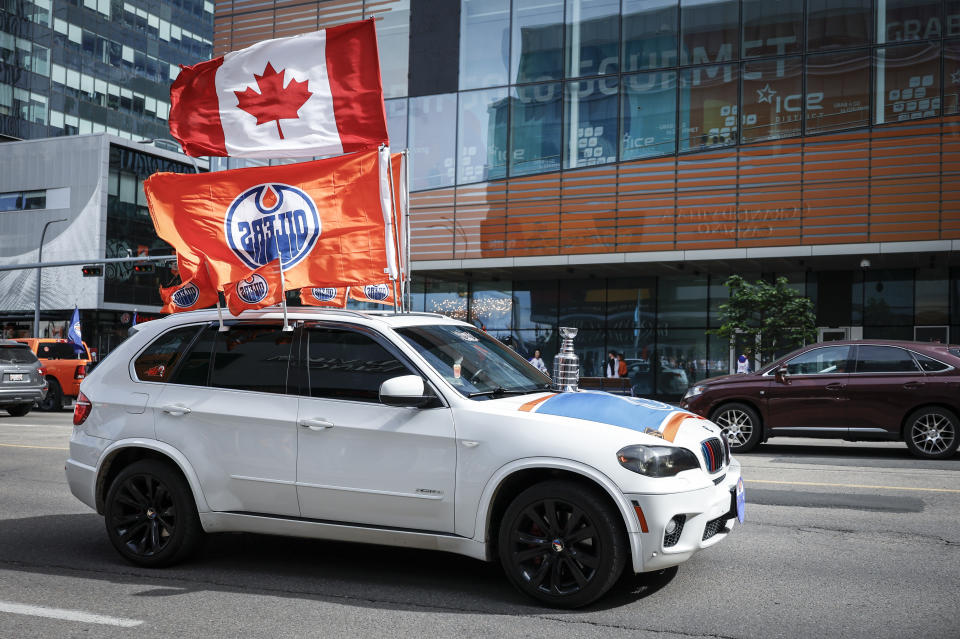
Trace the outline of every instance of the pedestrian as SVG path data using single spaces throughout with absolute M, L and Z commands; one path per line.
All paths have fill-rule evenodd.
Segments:
M 627 367 L 625 360 L 625 353 L 620 352 L 618 362 L 618 377 L 624 378 L 628 376 L 628 372 Z
M 605 377 L 610 378 L 614 378 L 618 377 L 619 369 L 617 357 L 615 351 L 610 351 L 608 354 L 608 358 L 605 369 Z
M 736 374 L 744 374 L 750 372 L 748 358 L 744 354 L 740 354 L 738 358 L 737 357 L 736 370 Z
M 548 374 L 548 370 L 542 358 L 540 349 L 536 349 L 533 356 L 529 361 L 529 362 L 544 374 Z

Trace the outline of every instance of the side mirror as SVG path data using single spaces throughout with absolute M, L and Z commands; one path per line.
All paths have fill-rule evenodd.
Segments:
M 777 382 L 787 384 L 789 383 L 788 378 L 788 369 L 786 365 L 781 365 L 777 370 L 775 376 Z
M 380 402 L 387 405 L 405 407 L 427 407 L 437 402 L 437 397 L 429 390 L 421 377 L 417 375 L 403 375 L 386 380 L 381 385 L 379 391 L 379 398 Z

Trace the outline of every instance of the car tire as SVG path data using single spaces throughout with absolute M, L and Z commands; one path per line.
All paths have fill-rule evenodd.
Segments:
M 38 405 L 40 410 L 45 411 L 60 411 L 63 407 L 63 397 L 61 388 L 59 382 L 53 378 L 49 378 L 49 386 L 46 397 Z
M 143 460 L 134 463 L 122 470 L 111 483 L 105 500 L 104 517 L 109 539 L 117 551 L 132 564 L 148 567 L 162 567 L 172 565 L 186 559 L 198 546 L 204 537 L 192 492 L 181 472 L 171 464 L 156 460 Z
M 14 417 L 21 417 L 26 415 L 30 412 L 32 408 L 32 404 L 20 404 L 6 407 L 7 412 Z
M 558 480 L 537 484 L 520 493 L 505 510 L 498 534 L 498 551 L 503 568 L 509 580 L 518 590 L 548 605 L 560 608 L 577 608 L 590 604 L 605 594 L 619 578 L 627 561 L 628 551 L 625 529 L 621 515 L 610 503 L 605 494 L 575 482 Z
M 750 405 L 735 402 L 722 405 L 712 413 L 711 420 L 720 427 L 727 436 L 731 451 L 735 453 L 747 452 L 755 448 L 760 443 L 762 436 L 762 425 L 759 415 Z
M 917 457 L 927 459 L 944 459 L 952 457 L 960 444 L 960 421 L 955 413 L 942 407 L 932 406 L 919 409 L 910 414 L 906 421 L 904 428 L 904 440 L 911 453 Z

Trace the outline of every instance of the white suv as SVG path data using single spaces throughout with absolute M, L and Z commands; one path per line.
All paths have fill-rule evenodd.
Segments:
M 596 600 L 611 587 L 627 564 L 638 573 L 680 564 L 694 553 L 725 538 L 743 512 L 740 464 L 731 458 L 718 428 L 711 422 L 659 402 L 592 392 L 553 393 L 549 379 L 506 346 L 470 325 L 436 315 L 313 310 L 290 312 L 293 330 L 283 331 L 280 312 L 268 310 L 230 319 L 222 332 L 213 311 L 184 313 L 143 324 L 84 380 L 76 408 L 66 476 L 74 496 L 104 515 L 109 539 L 124 558 L 144 566 L 168 565 L 188 557 L 206 532 L 241 531 L 444 550 L 490 561 L 499 559 L 509 579 L 523 592 L 551 605 L 576 608 Z

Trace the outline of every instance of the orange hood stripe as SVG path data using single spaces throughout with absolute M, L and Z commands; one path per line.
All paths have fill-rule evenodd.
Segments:
M 683 421 L 692 415 L 688 413 L 682 412 L 676 412 L 669 416 L 666 421 L 662 433 L 663 437 L 665 441 L 673 442 Z
M 542 397 L 538 398 L 530 401 L 520 406 L 519 411 L 530 412 L 536 407 L 543 402 L 547 400 L 556 395 L 556 393 L 552 393 Z

